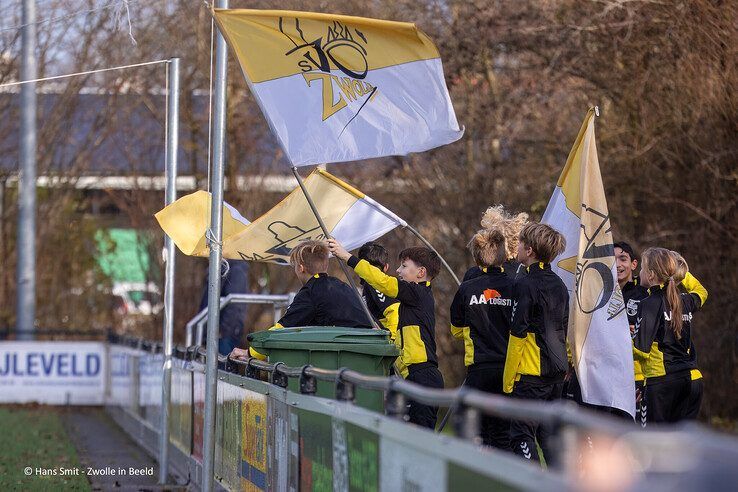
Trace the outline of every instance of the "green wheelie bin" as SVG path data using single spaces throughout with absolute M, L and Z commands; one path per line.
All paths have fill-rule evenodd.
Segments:
M 308 364 L 323 369 L 331 369 L 348 368 L 363 374 L 373 376 L 387 376 L 394 361 L 399 354 L 399 350 L 390 339 L 390 333 L 384 330 L 320 326 L 311 327 L 286 328 L 250 333 L 247 338 L 254 349 L 268 357 L 271 363 L 282 362 L 289 367 L 301 367 Z M 384 410 L 383 392 L 379 391 L 356 388 L 356 402 L 359 406 L 380 412 Z M 318 381 L 316 396 L 335 398 L 335 382 Z M 289 389 L 294 392 L 299 392 L 299 381 L 295 378 L 290 378 Z

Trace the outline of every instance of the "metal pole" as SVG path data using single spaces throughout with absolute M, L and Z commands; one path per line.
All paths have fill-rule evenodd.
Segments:
M 165 278 L 164 301 L 163 352 L 164 357 L 159 458 L 159 484 L 167 484 L 168 476 L 169 426 L 174 319 L 175 261 L 175 246 L 168 234 L 165 238 Z M 168 64 L 168 92 L 166 151 L 166 178 L 165 207 L 176 201 L 177 196 L 176 183 L 177 175 L 178 134 L 179 112 L 179 58 L 172 58 Z
M 403 226 L 415 235 L 419 239 L 430 249 L 438 255 L 443 265 L 453 278 L 457 285 L 460 285 L 461 283 L 458 278 L 449 265 L 436 249 L 414 228 L 408 224 L 408 225 Z
M 292 170 L 305 197 L 323 232 L 326 238 L 331 238 L 330 234 L 311 197 L 308 192 L 300 175 L 296 167 L 292 166 Z M 369 310 L 363 297 L 359 291 L 355 283 L 349 273 L 346 265 L 342 261 L 338 261 L 341 268 L 349 283 L 359 300 L 361 305 L 373 328 L 378 329 L 380 328 Z
M 17 269 L 17 287 L 16 328 L 19 332 L 18 340 L 33 340 L 34 334 L 36 300 L 35 291 L 35 256 L 36 252 L 35 237 L 36 193 L 36 87 L 34 82 L 22 85 L 20 103 L 20 164 L 18 196 Z M 37 71 L 35 50 L 36 46 L 36 9 L 35 0 L 24 0 L 22 11 L 22 47 L 21 80 L 31 80 L 37 78 Z
M 214 89 L 211 184 L 211 217 L 208 242 L 210 246 L 208 288 L 208 318 L 204 423 L 203 462 L 203 491 L 210 492 L 214 488 L 214 464 L 217 382 L 217 365 L 221 286 L 220 282 L 222 251 L 222 221 L 226 118 L 227 47 L 224 36 L 218 31 L 216 42 L 216 58 L 214 72 Z M 217 8 L 228 8 L 228 0 L 218 0 L 214 3 Z

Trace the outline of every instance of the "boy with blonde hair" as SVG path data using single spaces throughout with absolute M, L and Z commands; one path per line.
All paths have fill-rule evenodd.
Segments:
M 329 259 L 328 247 L 324 241 L 308 240 L 298 244 L 290 253 L 290 263 L 297 277 L 303 285 L 282 317 L 271 329 L 277 329 L 287 327 L 320 326 L 333 326 L 363 328 L 372 328 L 356 294 L 348 285 L 338 279 L 327 274 Z M 248 355 L 247 350 L 236 348 L 231 353 L 231 357 L 242 358 Z M 264 358 L 264 356 L 250 348 L 251 356 Z

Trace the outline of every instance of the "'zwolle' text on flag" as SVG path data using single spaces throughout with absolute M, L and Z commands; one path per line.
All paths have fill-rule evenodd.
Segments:
M 635 409 L 634 370 L 631 339 L 623 298 L 617 280 L 611 225 L 601 177 L 594 132 L 594 110 L 590 109 L 581 128 L 542 220 L 562 233 L 566 239 L 566 250 L 553 261 L 552 268 L 563 280 L 570 292 L 570 310 L 568 339 L 584 402 L 617 408 L 634 415 Z
M 197 256 L 208 256 L 209 252 L 206 235 L 211 220 L 211 194 L 205 191 L 200 190 L 182 197 L 155 214 L 155 217 L 164 231 L 184 255 Z M 244 230 L 251 223 L 241 215 L 234 207 L 224 202 L 223 211 L 223 241 Z
M 399 226 L 407 226 L 406 222 L 366 195 L 322 169 L 317 169 L 305 179 L 304 184 L 329 232 L 349 250 L 357 248 L 366 242 L 374 240 Z M 296 188 L 276 206 L 254 221 L 240 233 L 225 240 L 223 246 L 224 258 L 283 263 L 288 263 L 290 252 L 300 241 L 311 239 L 324 239 L 325 237 L 300 188 Z
M 440 55 L 430 38 L 413 24 L 339 15 L 306 12 L 214 9 L 213 14 L 219 28 L 235 55 L 256 99 L 292 165 L 297 166 L 348 161 L 425 151 L 457 140 L 462 136 L 445 83 Z

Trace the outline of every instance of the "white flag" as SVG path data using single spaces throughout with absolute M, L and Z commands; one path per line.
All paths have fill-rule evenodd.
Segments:
M 634 371 L 631 338 L 623 298 L 617 280 L 610 221 L 598 160 L 594 128 L 594 109 L 588 112 L 542 220 L 562 233 L 566 237 L 567 248 L 552 264 L 552 268 L 563 280 L 570 292 L 570 310 L 568 339 L 584 403 L 618 408 L 634 416 L 635 404 Z
M 457 140 L 462 136 L 446 86 L 439 52 L 431 40 L 413 24 L 330 14 L 286 11 L 234 10 L 215 9 L 214 18 L 236 57 L 255 97 L 291 163 L 296 166 L 348 161 L 425 151 Z

